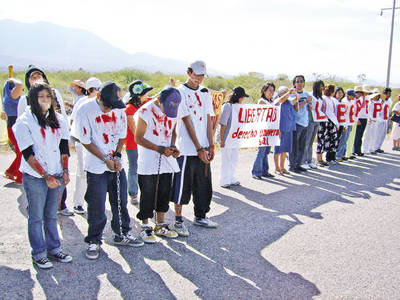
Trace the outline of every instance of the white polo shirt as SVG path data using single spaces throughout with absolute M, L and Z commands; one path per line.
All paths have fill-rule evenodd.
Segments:
M 113 157 L 118 144 L 119 140 L 126 138 L 127 126 L 126 114 L 123 109 L 114 109 L 107 113 L 102 112 L 98 103 L 95 98 L 94 98 L 81 105 L 77 113 L 74 121 L 75 125 L 74 133 L 74 137 L 79 139 L 82 144 L 88 144 L 93 143 L 104 156 Z M 110 171 L 103 161 L 85 149 L 84 152 L 84 170 L 96 174 L 101 174 L 106 171 Z
M 199 86 L 195 91 L 183 84 L 177 89 L 181 92 L 182 100 L 178 110 L 177 135 L 177 141 L 176 145 L 182 155 L 197 156 L 197 150 L 190 137 L 182 118 L 190 115 L 195 131 L 196 135 L 201 147 L 209 147 L 209 143 L 207 133 L 207 115 L 215 116 L 212 104 L 212 99 L 210 93 L 203 86 Z
M 171 145 L 171 141 L 173 130 L 176 124 L 177 120 L 176 118 L 168 118 L 155 103 L 155 99 L 141 106 L 134 116 L 135 122 L 137 123 L 139 118 L 143 120 L 146 124 L 146 131 L 144 135 L 144 138 L 156 145 L 167 147 Z M 138 174 L 145 175 L 154 175 L 158 174 L 158 167 L 160 156 L 158 152 L 144 147 L 138 144 Z M 177 161 L 172 156 L 168 157 L 161 155 L 160 174 L 167 173 L 172 173 L 180 171 Z
M 24 113 L 19 116 L 13 127 L 13 131 L 19 147 L 21 151 L 26 149 L 31 145 L 33 149 L 35 158 L 46 172 L 51 175 L 62 175 L 62 166 L 59 146 L 61 139 L 69 140 L 69 136 L 68 127 L 65 120 L 61 114 L 56 113 L 60 128 L 54 129 L 48 126 L 45 128 L 40 127 L 36 117 L 31 112 L 30 106 L 27 106 Z M 22 172 L 41 179 L 41 175 L 34 170 L 27 162 L 24 157 L 22 157 L 20 169 Z

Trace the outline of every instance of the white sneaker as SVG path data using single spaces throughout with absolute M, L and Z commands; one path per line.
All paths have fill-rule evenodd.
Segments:
M 62 210 L 57 211 L 59 212 L 57 213 L 65 216 L 74 216 L 74 212 L 73 212 L 67 208 L 66 208 Z
M 318 168 L 316 164 L 312 163 L 310 163 L 308 164 L 311 169 L 317 169 Z
M 174 228 L 175 232 L 177 232 L 179 236 L 186 237 L 188 237 L 190 234 L 188 230 L 184 224 L 183 222 L 175 222 L 173 226 L 173 230 Z
M 299 166 L 307 170 L 311 169 L 311 167 L 307 164 L 303 164 Z
M 204 227 L 209 228 L 217 228 L 218 224 L 217 223 L 212 221 L 208 218 L 195 218 L 194 222 L 192 223 L 195 225 Z

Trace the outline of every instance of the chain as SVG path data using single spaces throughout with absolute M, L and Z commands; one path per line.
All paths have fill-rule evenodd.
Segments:
M 162 154 L 160 154 L 159 159 L 158 165 L 158 169 L 156 183 L 155 197 L 154 202 L 154 209 L 155 211 L 157 207 L 157 203 L 158 193 L 160 176 L 161 162 Z
M 121 207 L 120 190 L 120 173 L 119 171 L 116 173 L 117 177 L 117 196 L 118 208 L 119 220 L 119 224 L 120 236 L 123 237 L 122 230 L 122 226 L 121 211 Z

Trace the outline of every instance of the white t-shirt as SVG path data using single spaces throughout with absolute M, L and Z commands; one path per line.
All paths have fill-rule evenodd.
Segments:
M 52 89 L 55 93 L 58 104 L 59 103 L 62 115 L 65 119 L 67 121 L 68 119 L 65 108 L 64 103 L 64 102 L 60 93 L 57 89 Z M 27 94 L 26 94 L 22 96 L 21 97 L 18 103 L 17 112 L 18 117 L 24 113 L 27 106 Z
M 369 105 L 368 112 L 368 119 L 374 121 L 382 121 L 381 116 L 382 118 L 382 116 L 381 112 L 377 113 L 374 114 L 375 109 L 374 111 L 375 104 L 381 104 L 382 106 L 382 103 L 381 99 L 377 99 L 379 100 L 370 100 Z M 382 108 L 383 110 L 383 105 Z
M 118 144 L 119 140 L 126 138 L 127 126 L 126 114 L 123 109 L 114 109 L 107 113 L 102 112 L 99 105 L 95 99 L 92 99 L 82 105 L 77 112 L 74 122 L 75 123 L 74 137 L 78 139 L 81 143 L 86 145 L 92 143 L 93 143 L 104 156 L 113 157 Z M 84 170 L 96 174 L 101 174 L 106 171 L 110 171 L 104 162 L 85 149 L 84 152 Z
M 40 127 L 36 117 L 31 112 L 30 106 L 27 106 L 25 111 L 17 120 L 13 127 L 13 131 L 19 147 L 21 151 L 26 149 L 30 146 L 32 146 L 35 158 L 46 172 L 51 175 L 62 175 L 62 166 L 59 146 L 61 139 L 69 140 L 69 136 L 68 127 L 65 120 L 61 114 L 56 113 L 59 122 L 60 128 L 54 129 L 48 126 L 45 128 Z M 22 157 L 20 169 L 22 172 L 41 179 L 41 175 L 34 170 L 27 162 L 24 157 Z
M 156 145 L 167 147 L 171 145 L 172 134 L 177 121 L 177 118 L 168 118 L 155 103 L 156 100 L 152 100 L 141 106 L 134 116 L 135 122 L 137 123 L 139 118 L 143 120 L 146 124 L 146 131 L 144 135 L 144 138 Z M 145 175 L 151 175 L 158 174 L 158 167 L 160 156 L 158 152 L 144 147 L 138 144 L 138 174 Z M 178 172 L 180 171 L 177 161 L 172 156 L 168 157 L 161 155 L 160 174 Z
M 74 106 L 72 112 L 70 116 L 70 120 L 72 121 L 71 128 L 71 136 L 76 137 L 76 126 L 74 121 L 76 117 L 77 113 L 77 112 L 81 106 L 85 103 L 89 102 L 91 100 L 95 99 L 95 97 L 92 97 L 90 98 L 86 96 L 79 99 Z
M 392 113 L 395 111 L 400 113 L 400 99 L 395 105 L 392 110 Z
M 368 110 L 370 101 L 369 96 L 365 96 L 365 97 L 362 96 L 356 100 L 357 108 L 359 109 L 358 116 L 359 119 L 367 119 L 368 117 Z
M 337 127 L 339 124 L 336 116 L 336 112 L 335 101 L 338 101 L 333 97 L 329 97 L 324 95 L 323 97 L 323 101 L 324 99 L 326 105 L 326 109 L 325 113 L 329 120 L 332 121 Z
M 389 120 L 390 116 L 390 110 L 393 104 L 393 102 L 391 98 L 388 99 L 382 103 L 383 107 L 381 114 L 380 112 L 380 117 L 383 122 L 387 122 Z
M 209 146 L 209 143 L 207 133 L 207 115 L 215 116 L 212 104 L 212 99 L 209 92 L 203 87 L 199 86 L 197 90 L 192 89 L 183 84 L 177 89 L 181 92 L 182 100 L 178 110 L 177 135 L 177 141 L 176 145 L 182 155 L 197 156 L 196 148 L 191 139 L 182 118 L 188 116 L 190 116 L 198 140 L 201 146 L 205 148 Z

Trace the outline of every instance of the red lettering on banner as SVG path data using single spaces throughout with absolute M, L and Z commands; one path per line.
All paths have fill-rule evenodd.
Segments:
M 382 104 L 380 103 L 374 103 L 373 108 L 373 117 L 374 119 L 377 118 L 377 114 L 382 111 Z
M 321 115 L 320 112 L 319 108 L 320 102 L 316 102 L 315 108 L 316 116 L 317 120 L 325 120 L 327 118 L 326 115 Z
M 338 104 L 337 107 L 337 118 L 339 123 L 344 123 L 346 122 L 345 115 L 347 108 L 345 104 Z
M 238 120 L 239 123 L 251 123 L 260 122 L 264 120 L 264 116 L 266 111 L 268 110 L 267 116 L 266 117 L 266 121 L 275 121 L 277 117 L 276 111 L 274 107 L 265 107 L 261 108 L 249 108 L 245 109 L 241 108 L 239 109 Z
M 366 114 L 370 113 L 369 112 L 369 100 L 367 99 L 366 98 L 364 102 L 366 109 Z
M 242 131 L 241 132 L 240 127 L 232 134 L 232 138 L 235 139 L 246 139 L 253 138 L 257 136 L 257 130 Z
M 384 107 L 383 112 L 384 110 L 384 120 L 388 120 L 389 118 L 390 109 L 389 105 L 385 104 Z
M 354 117 L 355 115 L 355 107 L 356 109 L 355 105 L 351 105 L 350 108 L 349 117 L 349 121 L 350 123 L 354 123 L 355 121 Z

